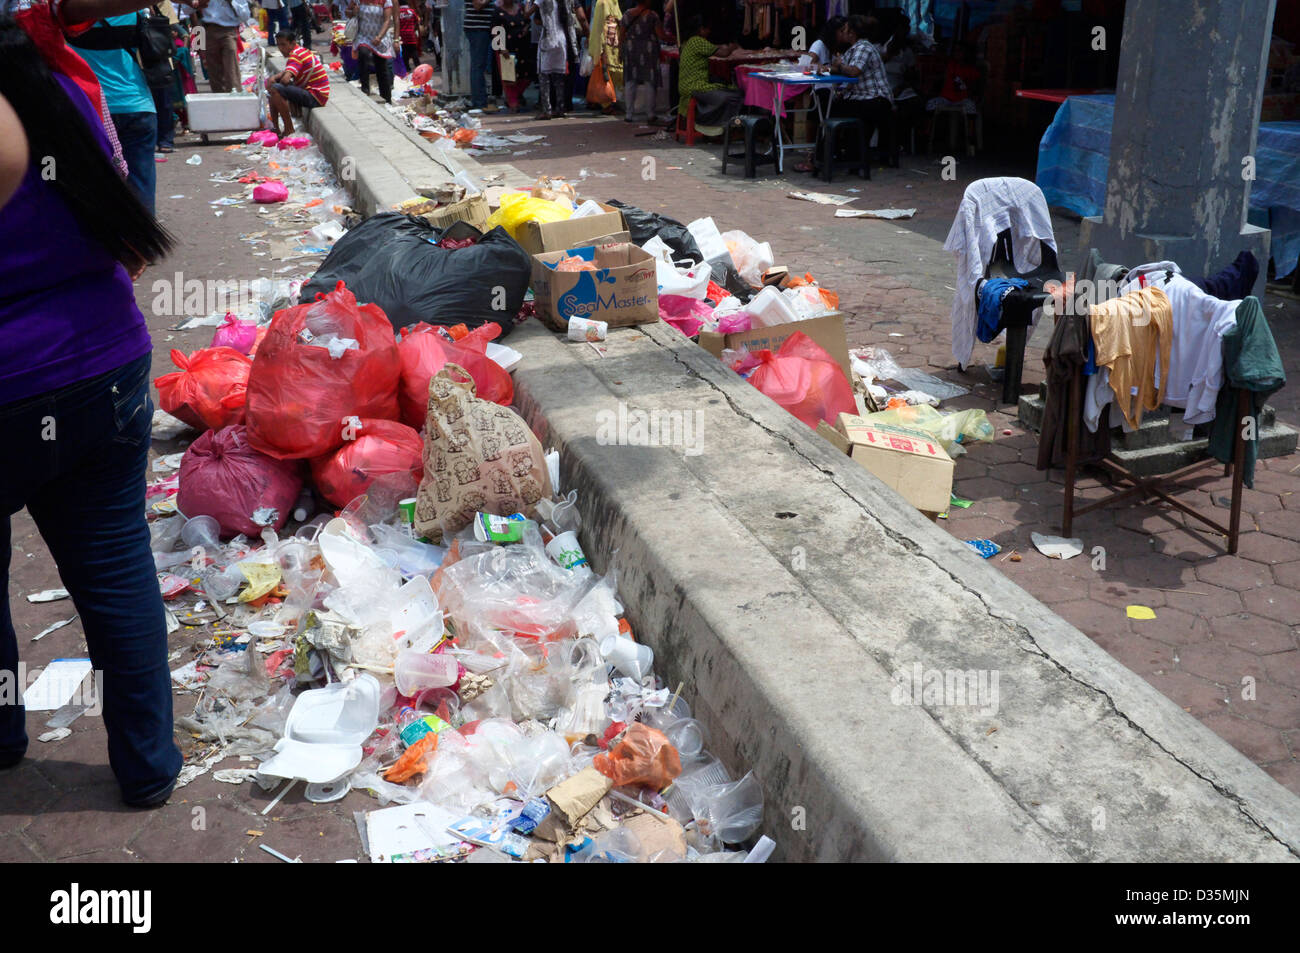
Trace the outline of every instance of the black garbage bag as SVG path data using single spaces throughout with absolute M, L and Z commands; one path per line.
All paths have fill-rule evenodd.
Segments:
M 611 199 L 604 203 L 617 208 L 621 211 L 633 244 L 642 245 L 656 235 L 671 249 L 675 260 L 689 259 L 695 262 L 703 261 L 702 252 L 687 226 L 671 218 Z M 734 264 L 728 255 L 709 262 L 714 282 L 747 303 L 756 291 L 736 272 Z
M 471 246 L 452 250 L 435 245 L 445 235 L 459 237 L 478 232 L 461 222 L 441 231 L 422 218 L 391 212 L 374 215 L 343 235 L 302 290 L 301 300 L 311 301 L 318 291 L 328 293 L 342 280 L 360 303 L 373 303 L 382 308 L 396 330 L 423 321 L 437 325 L 466 324 L 471 330 L 487 322 L 499 322 L 505 335 L 513 327 L 530 283 L 532 258 L 502 227 L 490 230 Z

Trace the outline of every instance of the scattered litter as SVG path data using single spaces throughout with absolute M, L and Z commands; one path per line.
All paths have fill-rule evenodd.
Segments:
M 26 597 L 29 603 L 45 603 L 57 601 L 69 598 L 71 593 L 65 589 L 60 588 L 56 589 L 50 589 L 31 594 Z
M 1082 553 L 1084 548 L 1082 538 L 1065 538 L 1032 532 L 1031 540 L 1039 552 L 1051 559 L 1069 559 Z
M 45 743 L 55 742 L 68 737 L 72 734 L 71 728 L 63 727 L 47 731 L 38 736 L 38 741 Z
M 1140 605 L 1130 605 L 1126 607 L 1126 614 L 1128 618 L 1136 620 L 1153 620 L 1157 617 L 1155 611 L 1148 607 Z
M 202 159 L 200 155 L 196 153 L 186 160 L 186 165 L 196 166 L 201 165 Z
M 801 191 L 789 192 L 787 197 L 822 205 L 841 206 L 857 200 L 856 196 L 847 196 L 816 192 Z
M 893 208 L 870 210 L 861 210 L 838 208 L 835 213 L 836 218 L 869 218 L 889 220 L 908 219 L 913 217 L 917 210 L 913 208 L 907 209 Z
M 950 505 L 962 508 L 968 508 L 973 504 L 972 500 L 963 499 L 953 494 L 950 497 Z
M 54 660 L 42 670 L 40 676 L 23 694 L 23 704 L 28 711 L 55 711 L 68 704 L 78 692 L 85 677 L 92 672 L 92 664 L 89 658 L 76 659 L 65 658 Z
M 984 559 L 990 558 L 1001 551 L 1001 547 L 996 543 L 988 539 L 975 539 L 963 541 Z
M 36 642 L 53 632 L 68 625 L 78 617 L 75 615 L 63 621 L 58 621 L 48 626 L 33 637 L 31 641 Z
M 87 705 L 76 703 L 70 703 L 58 709 L 46 722 L 46 728 L 68 728 L 89 709 Z

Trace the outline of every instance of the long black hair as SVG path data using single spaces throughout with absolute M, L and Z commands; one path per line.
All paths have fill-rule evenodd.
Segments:
M 86 119 L 49 68 L 33 42 L 11 17 L 0 13 L 0 92 L 15 110 L 27 136 L 32 164 L 37 167 L 52 161 L 54 173 L 49 181 L 69 206 L 80 225 L 116 259 L 130 269 L 162 258 L 174 245 L 174 239 L 154 218 L 128 183 L 121 178 Z

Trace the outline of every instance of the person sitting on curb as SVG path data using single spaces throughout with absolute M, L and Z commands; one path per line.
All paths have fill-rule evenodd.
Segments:
M 326 104 L 330 90 L 328 75 L 319 56 L 296 43 L 294 36 L 283 30 L 276 37 L 277 46 L 287 61 L 286 69 L 268 82 L 269 110 L 276 133 L 282 137 L 293 134 L 294 128 L 290 108 L 291 103 L 306 109 L 313 109 Z

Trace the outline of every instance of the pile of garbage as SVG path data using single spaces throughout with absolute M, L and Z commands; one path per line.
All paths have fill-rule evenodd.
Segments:
M 179 786 L 209 772 L 219 781 L 256 784 L 280 797 L 301 782 L 310 802 L 337 801 L 353 789 L 370 792 L 384 808 L 362 813 L 358 830 L 372 859 L 381 862 L 494 859 L 561 862 L 762 861 L 773 847 L 759 832 L 763 817 L 762 789 L 752 774 L 736 779 L 706 747 L 706 735 L 683 694 L 654 675 L 654 650 L 636 638 L 617 596 L 617 571 L 595 572 L 584 536 L 576 491 L 560 493 L 560 464 L 508 406 L 514 395 L 508 368 L 487 353 L 497 325 L 410 328 L 399 340 L 389 316 L 339 283 L 330 293 L 276 310 L 266 327 L 232 317 L 215 331 L 212 347 L 174 357 L 180 370 L 160 378 L 156 436 L 200 431 L 183 451 L 158 458 L 154 470 L 173 470 L 147 487 L 154 555 L 171 628 L 203 635 L 173 655 L 176 690 L 196 695 L 194 712 L 178 720 L 186 759 Z

